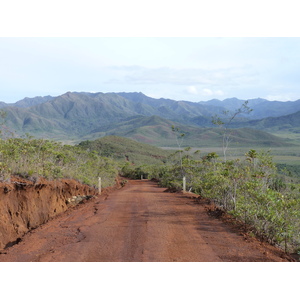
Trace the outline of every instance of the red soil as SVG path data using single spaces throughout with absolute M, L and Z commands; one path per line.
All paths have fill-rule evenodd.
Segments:
M 151 262 L 173 262 L 177 261 L 196 262 L 268 262 L 283 262 L 294 260 L 282 251 L 272 246 L 244 233 L 241 228 L 229 222 L 225 222 L 207 213 L 207 201 L 199 199 L 195 199 L 196 195 L 185 193 L 166 193 L 164 188 L 160 188 L 153 182 L 144 179 L 143 181 L 130 181 L 124 188 L 107 192 L 91 199 L 68 210 L 21 237 L 19 243 L 2 251 L 0 261 L 101 261 L 118 262 L 122 261 Z M 41 198 L 33 203 L 44 201 L 51 203 L 35 206 L 38 210 L 37 218 L 43 220 L 43 205 L 50 206 L 55 209 L 52 203 L 58 202 L 58 197 L 52 195 L 53 185 L 47 194 L 52 200 Z M 66 182 L 58 188 L 60 194 L 64 186 L 73 184 L 68 193 L 79 187 L 75 182 Z M 9 215 L 16 216 L 17 211 L 21 214 L 19 203 L 11 206 Z M 62 202 L 56 206 L 63 210 L 63 202 L 67 196 L 61 196 Z M 33 194 L 36 187 L 31 187 Z M 32 210 L 30 216 L 34 214 Z

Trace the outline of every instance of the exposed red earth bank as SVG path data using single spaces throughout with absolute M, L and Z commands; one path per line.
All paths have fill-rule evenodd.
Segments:
M 9 183 L 0 183 L 0 249 L 6 248 L 19 241 L 24 234 L 44 223 L 55 216 L 67 210 L 72 205 L 78 203 L 78 196 L 97 195 L 97 190 L 73 180 L 65 179 L 66 180 L 49 181 L 42 178 L 35 182 L 18 177 L 12 177 Z

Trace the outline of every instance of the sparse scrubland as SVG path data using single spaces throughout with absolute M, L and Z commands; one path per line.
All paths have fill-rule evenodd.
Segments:
M 25 99 L 14 105 L 5 105 L 5 115 L 0 116 L 15 134 L 0 140 L 0 180 L 9 182 L 11 175 L 18 175 L 36 182 L 41 177 L 49 179 L 71 178 L 88 185 L 96 187 L 100 176 L 104 187 L 113 185 L 118 175 L 137 179 L 144 178 L 156 178 L 162 186 L 176 190 L 182 189 L 182 178 L 186 178 L 187 189 L 208 199 L 220 209 L 226 211 L 239 220 L 249 229 L 268 241 L 281 247 L 287 252 L 300 251 L 300 207 L 299 110 L 300 100 L 289 103 L 280 103 L 259 99 L 249 101 L 249 111 L 237 110 L 228 123 L 216 121 L 213 127 L 210 119 L 214 113 L 221 114 L 223 109 L 230 110 L 242 104 L 239 99 L 230 99 L 218 102 L 214 100 L 206 103 L 193 103 L 163 99 L 152 99 L 140 93 L 107 93 L 67 93 L 56 98 L 38 99 L 32 103 Z M 173 124 L 180 127 L 185 140 L 179 145 L 174 136 Z M 14 138 L 26 132 L 33 134 L 35 138 Z M 72 145 L 66 145 L 48 139 L 63 141 Z M 152 146 L 169 147 L 169 151 Z M 190 148 L 182 149 L 189 146 L 198 148 L 194 150 Z M 224 136 L 231 139 L 224 142 Z M 223 138 L 223 150 L 220 142 Z
M 117 175 L 136 179 L 145 178 L 154 178 L 158 180 L 161 186 L 175 190 L 182 190 L 182 178 L 186 177 L 186 188 L 208 199 L 218 207 L 229 213 L 244 223 L 246 228 L 251 230 L 271 243 L 279 246 L 288 252 L 300 251 L 300 239 L 299 235 L 300 221 L 300 204 L 299 200 L 300 186 L 294 173 L 286 172 L 282 166 L 279 173 L 269 152 L 252 150 L 246 152 L 244 158 L 229 159 L 225 161 L 214 152 L 203 155 L 199 150 L 195 153 L 191 153 L 191 148 L 170 152 L 149 145 L 138 143 L 129 139 L 113 136 L 93 141 L 85 141 L 76 146 L 64 145 L 60 143 L 48 140 L 27 138 L 8 138 L 0 141 L 0 175 L 2 181 L 9 181 L 11 175 L 18 175 L 33 181 L 38 181 L 39 176 L 49 179 L 71 178 L 92 186 L 97 186 L 98 177 L 102 178 L 103 187 L 114 185 Z
M 18 175 L 36 182 L 40 176 L 49 179 L 72 178 L 89 185 L 97 185 L 98 181 L 98 176 L 102 178 L 103 187 L 113 185 L 118 172 L 117 164 L 110 158 L 99 156 L 96 152 L 85 150 L 77 146 L 63 145 L 59 143 L 47 140 L 40 139 L 20 138 L 12 138 L 4 140 L 0 140 L 0 177 L 2 181 L 9 181 L 11 175 Z
M 179 150 L 170 157 L 168 163 L 161 166 L 127 166 L 123 168 L 123 175 L 138 178 L 142 175 L 158 179 L 161 185 L 172 190 L 181 190 L 183 178 L 185 176 L 187 189 L 208 199 L 220 209 L 224 210 L 244 223 L 245 229 L 250 230 L 262 238 L 282 248 L 287 252 L 296 252 L 300 250 L 300 203 L 299 198 L 300 188 L 299 179 L 278 172 L 269 152 L 264 151 L 258 152 L 252 149 L 246 152 L 244 159 L 228 159 L 224 162 L 214 151 L 204 156 L 199 151 L 191 156 L 189 147 L 186 151 Z

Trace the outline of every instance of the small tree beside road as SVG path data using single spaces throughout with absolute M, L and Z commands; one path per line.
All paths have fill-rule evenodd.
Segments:
M 238 115 L 243 114 L 248 114 L 254 109 L 251 109 L 248 105 L 248 101 L 245 101 L 240 108 L 234 111 L 235 112 L 231 112 L 228 110 L 224 110 L 223 113 L 224 117 L 222 119 L 217 115 L 213 116 L 212 121 L 213 124 L 218 126 L 218 127 L 222 128 L 222 147 L 223 151 L 224 161 L 226 161 L 226 153 L 232 138 L 233 130 L 229 128 L 233 121 Z

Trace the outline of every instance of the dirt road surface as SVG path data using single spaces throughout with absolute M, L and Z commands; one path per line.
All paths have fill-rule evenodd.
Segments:
M 253 238 L 245 237 L 230 225 L 208 215 L 205 209 L 206 202 L 198 204 L 192 199 L 183 194 L 165 192 L 165 188 L 158 187 L 156 183 L 146 180 L 141 181 L 131 181 L 123 188 L 106 195 L 102 195 L 76 207 L 60 215 L 25 235 L 19 243 L 2 251 L 0 255 L 0 261 L 60 262 L 238 262 L 289 261 L 282 252 L 268 244 L 264 244 Z

